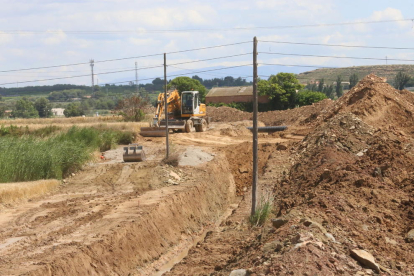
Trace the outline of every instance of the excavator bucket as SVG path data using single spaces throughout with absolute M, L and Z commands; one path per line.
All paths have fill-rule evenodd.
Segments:
M 166 128 L 164 127 L 141 127 L 140 134 L 141 136 L 148 137 L 165 137 L 166 135 Z
M 142 146 L 140 146 L 137 144 L 131 144 L 127 147 L 124 147 L 124 151 L 123 158 L 124 162 L 138 162 L 145 161 L 146 157 L 145 158 L 145 153 Z

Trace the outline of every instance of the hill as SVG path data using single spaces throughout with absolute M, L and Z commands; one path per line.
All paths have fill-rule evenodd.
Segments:
M 406 73 L 410 76 L 414 77 L 414 65 L 401 65 L 380 65 L 362 66 L 358 66 L 339 68 L 330 68 L 318 69 L 311 71 L 301 73 L 296 76 L 302 84 L 306 84 L 309 82 L 317 80 L 324 78 L 326 83 L 330 83 L 336 81 L 337 76 L 340 75 L 344 81 L 349 81 L 349 77 L 354 73 L 357 74 L 359 79 L 362 79 L 366 76 L 372 73 L 380 77 L 386 78 L 386 81 L 391 84 L 395 76 L 400 70 Z M 412 86 L 412 83 L 408 85 Z

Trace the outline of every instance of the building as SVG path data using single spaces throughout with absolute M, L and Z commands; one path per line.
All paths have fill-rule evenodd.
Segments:
M 54 116 L 64 116 L 64 110 L 66 109 L 62 108 L 52 108 L 51 110 Z
M 211 103 L 224 103 L 228 104 L 234 102 L 238 103 L 245 102 L 253 102 L 253 86 L 246 86 L 242 87 L 238 86 L 239 87 L 216 87 L 211 89 L 206 96 L 206 104 Z M 268 103 L 269 101 L 268 96 L 258 96 L 258 103 Z

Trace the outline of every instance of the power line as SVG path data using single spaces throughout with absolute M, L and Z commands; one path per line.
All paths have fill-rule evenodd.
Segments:
M 400 19 L 398 20 L 388 20 L 368 21 L 346 22 L 335 23 L 317 24 L 291 25 L 268 26 L 250 27 L 219 28 L 204 28 L 182 29 L 149 30 L 116 30 L 112 31 L 106 30 L 89 30 L 85 31 L 75 30 L 50 30 L 46 31 L 38 30 L 6 30 L 0 31 L 0 34 L 52 34 L 59 33 L 74 34 L 106 34 L 104 35 L 113 34 L 136 34 L 153 33 L 157 34 L 162 33 L 172 33 L 195 32 L 239 31 L 261 30 L 282 29 L 302 28 L 317 27 L 345 26 L 349 25 L 368 24 L 388 23 L 405 22 L 413 21 L 414 19 Z
M 336 69 L 340 67 L 333 67 L 323 66 L 325 67 L 310 65 L 304 65 L 290 64 L 286 64 L 270 63 L 258 63 L 258 65 L 273 66 L 271 65 L 278 66 L 295 67 L 308 67 L 321 69 L 326 68 L 334 68 Z
M 242 53 L 244 54 L 231 55 L 212 58 L 200 60 L 176 63 L 177 64 L 170 64 L 172 65 L 176 65 L 194 63 L 207 61 L 233 57 L 242 56 L 250 54 L 251 53 Z M 114 74 L 116 73 L 129 72 L 137 70 L 151 69 L 163 67 L 163 65 L 159 65 L 157 66 L 145 67 L 134 69 L 123 70 L 104 72 L 93 74 L 96 75 Z M 46 81 L 56 80 L 65 79 L 76 78 L 90 76 L 88 75 L 79 75 L 75 76 L 61 77 L 55 78 L 38 80 L 24 81 L 19 81 L 19 83 L 41 82 Z M 4 85 L 13 84 L 16 82 L 11 82 L 13 83 L 1 83 L 0 85 Z
M 394 47 L 374 46 L 366 46 L 350 45 L 330 44 L 311 43 L 297 42 L 277 41 L 270 41 L 260 40 L 260 42 L 269 43 L 287 44 L 296 45 L 318 46 L 338 47 L 353 48 L 359 48 L 378 49 L 383 49 L 402 50 L 414 50 L 414 48 L 400 47 Z
M 377 60 L 382 61 L 386 60 L 403 61 L 413 62 L 414 60 L 406 59 L 399 59 L 383 58 L 363 57 L 350 57 L 344 56 L 346 57 L 336 56 L 319 55 L 301 54 L 282 53 L 268 52 L 260 52 L 258 53 L 264 54 L 277 55 L 294 56 L 313 57 L 329 58 L 348 59 L 352 59 L 371 60 Z
M 174 66 L 169 65 L 169 67 L 172 67 L 178 69 L 185 70 L 189 71 L 189 73 L 193 74 L 195 70 L 191 69 L 185 68 Z M 222 74 L 218 75 L 214 74 L 204 73 L 206 75 L 217 77 L 220 77 L 227 76 L 229 75 L 224 75 Z M 238 76 L 241 78 L 250 78 L 253 76 Z
M 192 72 L 195 73 L 202 73 L 207 72 L 224 70 L 228 69 L 237 68 L 241 67 L 252 66 L 252 64 L 243 64 L 245 65 L 232 66 L 221 68 L 211 69 L 207 70 L 199 71 Z M 133 82 L 133 80 L 130 80 L 128 81 L 115 82 L 109 83 L 105 83 L 107 84 L 111 84 L 126 83 Z M 184 76 L 188 74 L 174 74 L 172 75 L 168 75 L 168 77 L 171 77 Z M 153 80 L 156 78 L 162 78 L 160 77 L 153 77 L 151 78 L 141 79 L 141 81 L 148 80 Z
M 5 70 L 1 70 L 0 73 L 10 72 L 21 71 L 33 70 L 44 69 L 62 67 L 69 66 L 88 65 L 91 63 L 87 62 L 82 62 L 84 63 L 77 63 L 69 64 L 57 65 L 41 67 L 37 67 L 18 69 Z M 168 54 L 174 54 L 195 51 L 210 49 L 238 45 L 243 44 L 250 43 L 250 41 L 245 41 L 243 42 L 239 42 L 227 44 L 218 45 L 198 48 L 189 49 L 185 50 L 169 52 L 166 53 Z M 158 54 L 153 54 L 137 56 L 121 58 L 114 59 L 100 60 L 94 62 L 96 63 L 111 62 L 131 59 L 146 58 L 146 57 L 161 56 L 164 54 L 162 53 Z

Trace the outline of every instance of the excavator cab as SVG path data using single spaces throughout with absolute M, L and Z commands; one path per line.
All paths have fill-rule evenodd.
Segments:
M 199 96 L 199 92 L 197 91 L 184 91 L 181 96 L 182 100 L 182 109 L 181 113 L 184 114 L 200 114 L 199 106 L 200 106 Z

